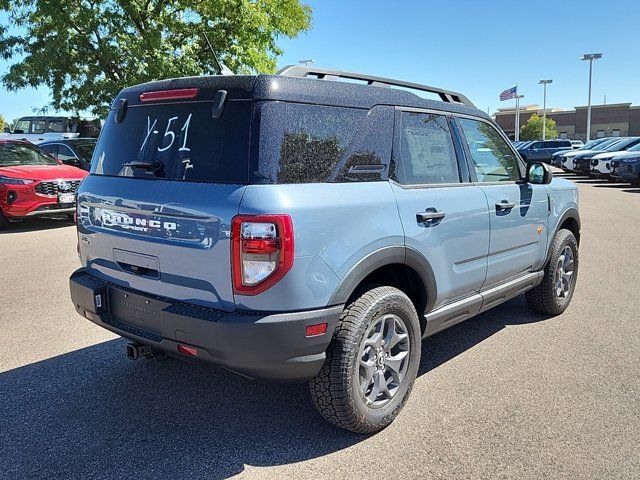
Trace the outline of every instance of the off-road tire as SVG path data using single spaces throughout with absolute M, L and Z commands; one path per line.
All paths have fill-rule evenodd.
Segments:
M 331 423 L 352 432 L 370 434 L 381 430 L 388 426 L 400 412 L 410 393 L 418 371 L 421 349 L 421 334 L 420 323 L 414 306 L 409 298 L 401 291 L 393 287 L 383 286 L 366 291 L 356 300 L 345 308 L 340 318 L 327 351 L 327 357 L 318 375 L 309 382 L 311 396 L 316 407 L 322 416 Z M 367 406 L 361 394 L 358 382 L 359 377 L 360 347 L 370 326 L 383 315 L 392 313 L 401 318 L 406 327 L 410 347 L 406 373 L 396 393 L 387 404 L 377 408 Z
M 543 280 L 538 286 L 526 292 L 525 297 L 529 307 L 538 312 L 550 315 L 557 315 L 563 313 L 570 303 L 574 293 L 577 278 L 579 261 L 578 252 L 578 243 L 573 233 L 566 229 L 561 229 L 556 234 L 552 243 L 550 260 L 545 267 Z M 567 246 L 571 248 L 573 252 L 573 258 L 574 264 L 570 292 L 565 298 L 559 298 L 556 292 L 557 268 L 558 260 Z

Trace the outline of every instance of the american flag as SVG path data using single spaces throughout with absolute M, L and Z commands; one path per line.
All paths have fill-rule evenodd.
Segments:
M 503 101 L 515 98 L 517 94 L 517 86 L 514 86 L 514 87 L 507 89 L 500 93 L 500 101 Z

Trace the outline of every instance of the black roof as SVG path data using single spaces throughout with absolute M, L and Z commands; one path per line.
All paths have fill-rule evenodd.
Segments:
M 385 86 L 358 84 L 349 82 L 281 75 L 254 75 L 204 76 L 179 78 L 146 83 L 126 88 L 122 90 L 112 104 L 112 109 L 120 104 L 120 99 L 126 98 L 129 106 L 140 104 L 139 96 L 142 92 L 191 88 L 200 88 L 197 100 L 212 100 L 218 90 L 226 90 L 228 100 L 266 100 L 298 102 L 334 106 L 369 109 L 376 105 L 388 105 L 428 109 L 465 114 L 491 119 L 485 112 L 463 103 L 425 99 L 409 91 Z M 466 100 L 463 95 L 445 91 L 461 97 Z

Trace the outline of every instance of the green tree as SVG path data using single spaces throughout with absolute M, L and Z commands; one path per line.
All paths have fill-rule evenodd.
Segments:
M 0 117 L 0 133 L 3 132 L 6 125 L 6 122 L 3 116 L 1 114 Z
M 119 90 L 126 86 L 159 79 L 206 74 L 217 71 L 216 64 L 203 34 L 208 38 L 219 59 L 237 73 L 262 72 L 269 73 L 275 70 L 277 57 L 283 53 L 276 43 L 280 37 L 293 37 L 310 28 L 311 8 L 294 0 L 0 0 L 0 12 L 7 11 L 12 29 L 0 24 L 0 57 L 14 62 L 0 80 L 9 91 L 46 84 L 52 91 L 51 108 L 74 112 L 87 111 L 103 116 Z
M 543 118 L 534 113 L 529 119 L 527 123 L 521 127 L 520 134 L 520 140 L 539 140 L 543 138 Z M 558 132 L 556 122 L 547 116 L 546 121 L 546 139 L 553 139 L 558 138 Z

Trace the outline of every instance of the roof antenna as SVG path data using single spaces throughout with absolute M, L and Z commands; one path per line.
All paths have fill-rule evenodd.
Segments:
M 234 72 L 229 69 L 226 65 L 219 61 L 217 56 L 204 30 L 201 32 L 203 36 L 212 55 L 212 57 L 215 63 L 217 68 L 216 75 L 234 75 Z

